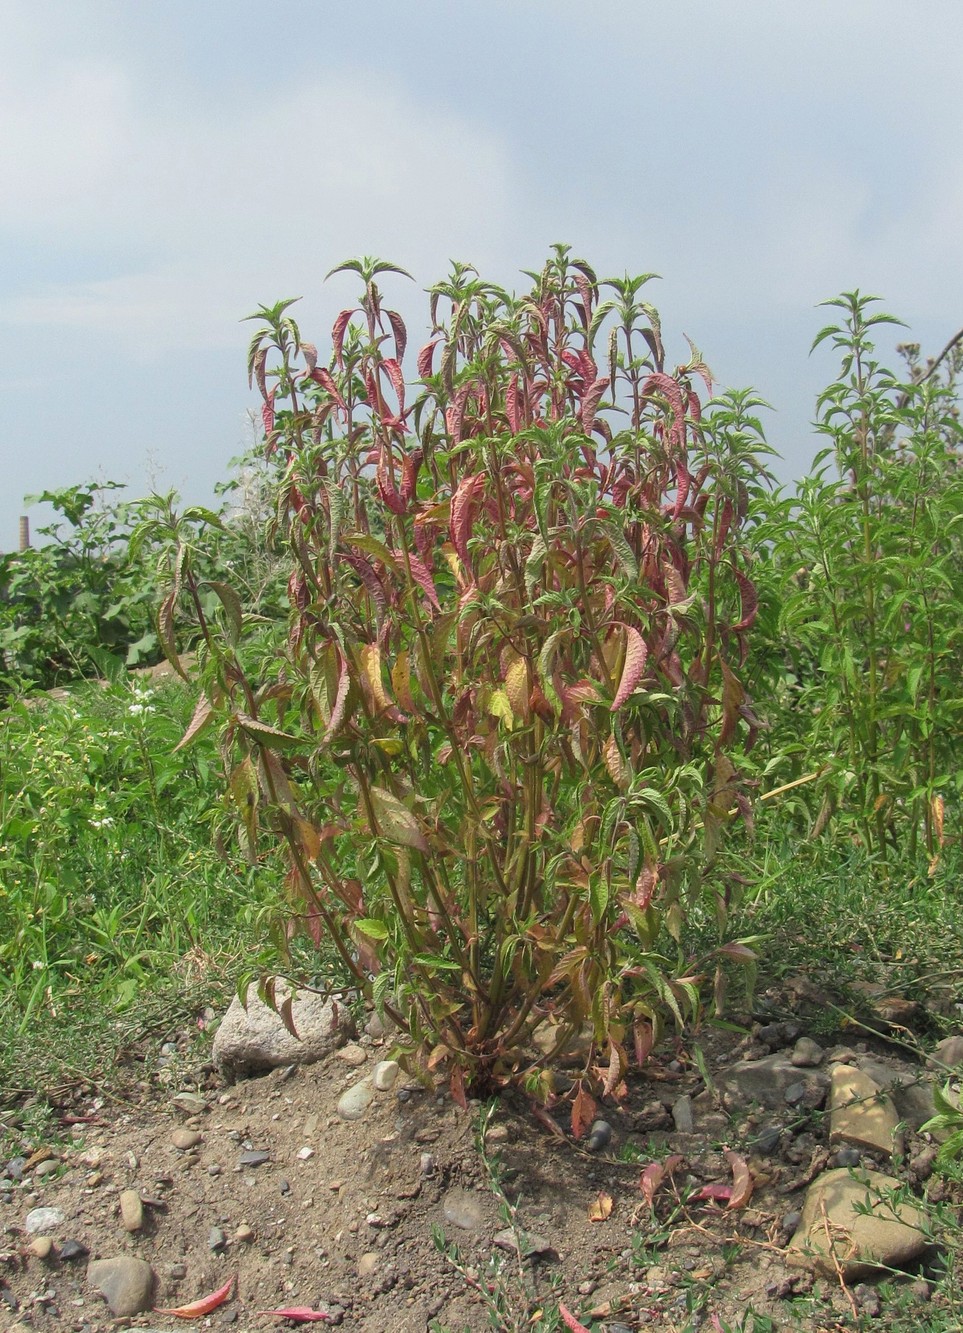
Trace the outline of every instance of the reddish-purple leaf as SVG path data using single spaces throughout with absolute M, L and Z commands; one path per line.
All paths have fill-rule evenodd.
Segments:
M 332 343 L 337 365 L 343 368 L 343 343 L 348 324 L 355 311 L 354 309 L 347 309 L 340 312 L 333 326 L 332 333 Z
M 754 583 L 737 568 L 734 573 L 740 591 L 741 607 L 741 620 L 732 627 L 738 631 L 746 630 L 753 624 L 758 612 L 758 596 Z
M 350 685 L 350 676 L 345 660 L 339 648 L 338 652 L 339 664 L 339 675 L 334 704 L 325 732 L 322 738 L 322 744 L 329 742 L 338 732 L 344 720 Z
M 394 335 L 395 342 L 396 358 L 399 363 L 403 360 L 404 354 L 407 344 L 407 331 L 403 320 L 397 312 L 388 309 L 386 313 Z
M 423 449 L 414 447 L 404 458 L 402 469 L 402 479 L 400 493 L 403 500 L 408 504 L 415 496 L 418 472 L 423 458 Z
M 708 1201 L 725 1202 L 731 1206 L 731 1200 L 733 1193 L 733 1187 L 728 1184 L 718 1182 L 705 1185 L 692 1196 L 697 1201 Z
M 190 724 L 174 748 L 175 752 L 185 747 L 203 731 L 213 718 L 213 707 L 211 701 L 206 695 L 202 695 L 198 701 Z
M 383 448 L 380 452 L 376 472 L 376 483 L 382 500 L 389 510 L 396 514 L 404 514 L 407 509 L 407 504 L 395 486 L 388 463 L 388 451 Z
M 590 435 L 594 427 L 597 409 L 602 396 L 609 384 L 609 377 L 605 376 L 594 380 L 585 393 L 582 402 L 580 418 L 583 431 Z
M 235 1280 L 233 1274 L 222 1287 L 207 1296 L 183 1306 L 164 1309 L 155 1307 L 154 1312 L 185 1319 L 196 1319 L 204 1317 L 222 1304 L 228 1299 Z
M 456 489 L 451 501 L 451 512 L 450 531 L 451 539 L 456 551 L 467 567 L 469 561 L 467 542 L 471 528 L 472 509 L 477 497 L 484 485 L 484 474 L 477 474 L 463 480 Z
M 313 371 L 317 367 L 318 355 L 317 348 L 313 343 L 301 342 L 300 349 L 309 371 Z
M 523 426 L 521 394 L 518 374 L 513 374 L 507 387 L 505 400 L 506 414 L 510 428 L 513 433 L 518 433 Z
M 269 396 L 266 384 L 266 376 L 265 372 L 268 350 L 265 346 L 257 351 L 252 364 L 252 377 L 256 382 L 263 398 L 267 400 Z
M 678 429 L 684 426 L 685 412 L 685 404 L 683 400 L 681 388 L 677 381 L 670 376 L 663 373 L 655 373 L 647 377 L 642 386 L 642 395 L 647 397 L 657 394 L 666 399 L 671 408 L 673 417 L 673 428 Z
M 589 1329 L 576 1318 L 568 1309 L 563 1302 L 559 1302 L 559 1311 L 567 1328 L 573 1333 L 590 1333 Z
M 418 376 L 423 379 L 429 377 L 432 373 L 432 366 L 434 349 L 441 340 L 438 337 L 430 341 L 422 347 L 418 354 L 416 365 Z
M 275 417 L 274 396 L 274 390 L 272 390 L 261 409 L 261 417 L 263 426 L 266 434 L 270 435 L 274 428 Z
M 399 405 L 399 415 L 404 415 L 405 386 L 403 373 L 399 361 L 389 358 L 381 363 L 382 368 L 387 375 L 393 386 Z
M 347 407 L 334 379 L 330 372 L 324 368 L 316 368 L 309 372 L 308 378 L 316 382 L 329 393 L 343 412 L 347 415 Z
M 626 642 L 624 663 L 621 677 L 611 711 L 617 711 L 630 696 L 644 673 L 648 652 L 645 642 L 638 630 L 631 626 L 626 626 Z
M 440 604 L 435 586 L 430 572 L 420 558 L 409 552 L 408 561 L 412 577 L 423 591 L 428 599 L 436 609 L 440 610 Z M 402 552 L 393 552 L 399 563 L 403 566 L 404 557 Z
M 684 1159 L 681 1154 L 671 1154 L 662 1162 L 653 1162 L 648 1165 L 643 1172 L 640 1181 L 640 1187 L 648 1205 L 652 1207 L 654 1198 L 664 1181 L 671 1178 L 675 1171 L 682 1163 Z

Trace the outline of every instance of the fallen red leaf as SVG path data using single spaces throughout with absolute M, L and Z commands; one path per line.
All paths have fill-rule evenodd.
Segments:
M 643 1172 L 640 1181 L 640 1187 L 648 1205 L 652 1207 L 655 1195 L 666 1178 L 670 1178 L 683 1159 L 682 1154 L 671 1154 L 662 1162 L 653 1162 L 648 1165 Z
M 745 1158 L 741 1155 L 733 1151 L 726 1151 L 725 1155 L 730 1164 L 733 1174 L 732 1194 L 728 1204 L 729 1209 L 736 1209 L 744 1207 L 748 1203 L 753 1191 L 754 1181 Z
M 154 1312 L 185 1319 L 196 1319 L 207 1315 L 226 1301 L 230 1295 L 235 1279 L 233 1274 L 222 1287 L 207 1296 L 180 1307 L 165 1309 L 155 1307 Z
M 326 1312 L 313 1310 L 307 1307 L 292 1307 L 258 1311 L 258 1315 L 271 1316 L 288 1319 L 296 1322 L 312 1322 L 330 1320 L 331 1316 Z
M 723 1183 L 711 1183 L 701 1188 L 693 1197 L 697 1201 L 715 1201 L 720 1202 L 724 1201 L 728 1204 L 732 1197 L 733 1189 L 731 1185 Z
M 559 1309 L 566 1326 L 573 1333 L 589 1333 L 588 1328 L 579 1321 L 567 1308 L 564 1303 L 559 1302 Z

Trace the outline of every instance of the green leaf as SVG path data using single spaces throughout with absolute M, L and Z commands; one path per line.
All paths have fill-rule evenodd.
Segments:
M 372 918 L 360 918 L 353 922 L 354 926 L 363 934 L 376 941 L 383 941 L 389 938 L 389 929 L 382 921 Z
M 429 849 L 416 816 L 391 792 L 383 788 L 371 787 L 370 792 L 371 805 L 378 825 L 377 832 L 388 841 L 424 852 Z

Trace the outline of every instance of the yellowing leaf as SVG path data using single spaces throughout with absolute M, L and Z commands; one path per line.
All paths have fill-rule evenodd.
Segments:
M 505 691 L 515 715 L 522 718 L 527 718 L 529 709 L 529 693 L 528 668 L 524 658 L 519 657 L 512 661 L 505 673 Z
M 490 714 L 503 722 L 509 731 L 513 730 L 514 720 L 512 706 L 506 691 L 502 689 L 495 689 L 488 700 L 488 710 Z
M 427 845 L 416 816 L 391 792 L 381 788 L 372 788 L 370 792 L 372 806 L 378 826 L 377 831 L 390 842 L 413 848 L 420 851 L 427 851 Z
M 620 790 L 624 790 L 628 784 L 628 770 L 614 735 L 610 735 L 603 746 L 603 756 L 606 767 L 613 782 Z
M 613 1207 L 613 1198 L 603 1191 L 599 1191 L 589 1208 L 587 1216 L 591 1222 L 600 1222 L 606 1220 L 611 1214 Z

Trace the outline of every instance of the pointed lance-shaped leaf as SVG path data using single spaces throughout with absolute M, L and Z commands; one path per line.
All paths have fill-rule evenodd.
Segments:
M 422 347 L 419 352 L 416 363 L 417 373 L 421 379 L 427 379 L 432 373 L 433 356 L 435 348 L 442 339 L 434 338 Z
M 603 394 L 609 386 L 609 377 L 605 376 L 596 379 L 589 387 L 583 397 L 579 415 L 582 428 L 586 435 L 591 434 L 594 428 L 597 410 Z
M 208 581 L 207 585 L 215 592 L 225 611 L 228 628 L 228 636 L 232 646 L 236 646 L 241 636 L 243 625 L 243 611 L 241 601 L 236 591 L 228 584 L 218 581 Z
M 739 588 L 741 604 L 741 618 L 732 628 L 737 631 L 747 630 L 755 621 L 758 611 L 758 595 L 754 583 L 741 571 L 735 568 L 734 573 Z
M 235 1279 L 233 1274 L 225 1284 L 214 1292 L 189 1304 L 173 1308 L 159 1308 L 155 1307 L 154 1312 L 185 1319 L 199 1319 L 210 1313 L 221 1305 L 229 1298 Z
M 559 1302 L 558 1310 L 561 1315 L 567 1329 L 572 1333 L 590 1333 L 589 1329 L 574 1316 L 562 1302 Z
M 322 745 L 329 743 L 338 733 L 344 721 L 350 686 L 350 675 L 345 657 L 340 648 L 338 649 L 339 674 L 334 704 L 331 711 L 331 715 L 321 741 Z
M 462 480 L 451 499 L 451 510 L 450 533 L 453 546 L 465 565 L 469 567 L 468 539 L 471 528 L 472 510 L 477 498 L 484 486 L 485 479 L 484 474 L 479 473 Z
M 187 746 L 203 732 L 210 723 L 214 715 L 212 702 L 205 693 L 198 700 L 191 722 L 181 738 L 174 747 L 175 752 Z
M 396 360 L 400 363 L 403 359 L 407 344 L 407 331 L 404 321 L 398 312 L 387 309 L 386 313 L 394 335 Z
M 611 711 L 617 711 L 631 695 L 644 672 L 648 655 L 648 648 L 641 634 L 633 626 L 625 625 L 626 637 L 624 662 L 621 676 L 615 698 L 611 706 Z
M 308 378 L 319 384 L 334 400 L 343 413 L 347 416 L 347 406 L 330 371 L 321 367 L 317 367 L 309 373 Z

